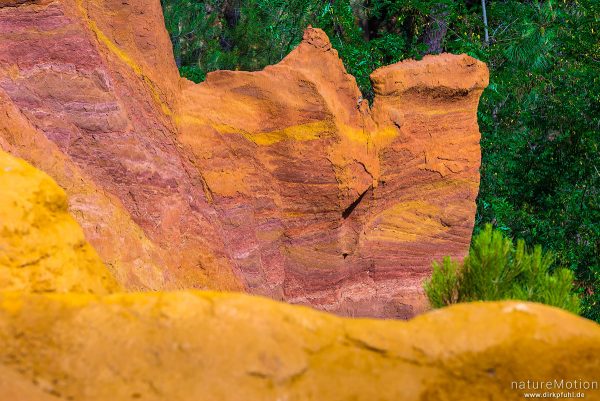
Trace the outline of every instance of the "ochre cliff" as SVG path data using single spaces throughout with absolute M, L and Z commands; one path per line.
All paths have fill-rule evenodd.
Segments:
M 454 400 L 521 400 L 525 391 L 517 389 L 512 382 L 560 380 L 595 381 L 600 370 L 600 325 L 554 308 L 530 303 L 510 302 L 464 304 L 427 313 L 408 322 L 389 320 L 345 319 L 300 306 L 293 306 L 259 297 L 232 293 L 199 291 L 121 293 L 93 250 L 83 239 L 82 232 L 67 212 L 65 193 L 45 174 L 0 151 L 0 382 L 0 401 L 120 401 L 136 399 L 150 401 L 240 401 L 287 400 L 291 401 Z M 585 391 L 585 399 L 600 400 L 599 390 Z
M 420 282 L 430 273 L 431 260 L 447 255 L 459 258 L 466 254 L 472 229 L 479 178 L 480 152 L 476 108 L 488 76 L 485 64 L 464 55 L 427 56 L 421 61 L 405 61 L 373 72 L 375 99 L 369 107 L 322 30 L 307 29 L 303 42 L 280 63 L 255 73 L 220 71 L 209 74 L 205 83 L 197 85 L 178 77 L 158 0 L 120 2 L 111 0 L 0 0 L 0 147 L 50 174 L 69 194 L 69 207 L 104 263 L 123 287 L 130 290 L 200 288 L 239 290 L 352 316 L 408 317 L 426 308 Z

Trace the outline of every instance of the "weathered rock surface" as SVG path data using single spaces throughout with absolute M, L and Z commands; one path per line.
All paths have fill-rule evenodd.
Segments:
M 600 369 L 600 327 L 593 322 L 547 306 L 512 302 L 464 304 L 425 314 L 409 321 L 346 320 L 299 306 L 293 306 L 247 295 L 192 291 L 191 292 L 118 294 L 101 297 L 81 294 L 31 295 L 0 292 L 0 395 L 11 395 L 10 400 L 28 401 L 55 400 L 103 401 L 110 400 L 199 400 L 208 401 L 291 400 L 365 401 L 380 400 L 496 400 L 501 401 L 522 400 L 524 392 L 510 387 L 513 381 L 540 380 L 597 380 Z M 585 399 L 600 400 L 600 390 L 589 390 Z
M 352 316 L 408 317 L 426 308 L 420 282 L 429 274 L 432 259 L 447 255 L 460 258 L 466 253 L 473 224 L 480 157 L 476 111 L 479 97 L 488 80 L 485 65 L 467 56 L 441 55 L 396 64 L 374 72 L 375 101 L 369 108 L 322 30 L 307 29 L 303 43 L 280 63 L 255 73 L 221 71 L 210 74 L 200 86 L 178 78 L 158 1 L 37 0 L 0 2 L 0 147 L 46 171 L 69 193 L 71 210 L 90 241 L 119 282 L 128 289 L 203 288 L 241 290 Z
M 40 293 L 64 293 L 69 292 L 105 294 L 118 290 L 119 287 L 94 250 L 86 241 L 82 230 L 67 211 L 67 198 L 65 193 L 50 177 L 22 161 L 0 151 L 0 289 L 7 291 L 20 291 Z
M 193 291 L 106 294 L 118 289 L 89 245 L 84 242 L 81 230 L 66 212 L 66 196 L 48 176 L 0 151 L 0 336 L 0 401 L 186 400 L 220 401 L 283 400 L 371 401 L 376 400 L 521 400 L 525 391 L 514 388 L 513 382 L 560 380 L 595 381 L 600 368 L 600 325 L 554 308 L 530 303 L 510 302 L 463 304 L 425 314 L 407 322 L 388 320 L 344 319 L 306 308 L 242 294 Z M 598 390 L 585 391 L 586 399 L 600 399 Z
M 30 1 L 18 7 L 0 7 L 0 114 L 8 116 L 0 121 L 0 130 L 4 149 L 29 161 L 55 178 L 69 195 L 72 210 L 89 239 L 118 280 L 130 290 L 195 287 L 222 289 L 243 289 L 225 254 L 215 212 L 207 206 L 200 179 L 176 139 L 172 119 L 166 115 L 168 101 L 179 81 L 178 72 L 173 66 L 169 40 L 164 31 L 159 2 Z

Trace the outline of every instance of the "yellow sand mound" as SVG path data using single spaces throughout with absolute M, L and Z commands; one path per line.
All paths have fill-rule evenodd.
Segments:
M 86 242 L 82 230 L 68 212 L 66 194 L 50 177 L 21 160 L 0 151 L 0 288 L 7 290 L 31 292 L 76 292 L 104 294 L 117 290 L 118 286 L 91 246 Z

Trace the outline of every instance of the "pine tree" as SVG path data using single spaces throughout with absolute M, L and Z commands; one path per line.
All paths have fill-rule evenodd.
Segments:
M 474 239 L 468 255 L 460 266 L 447 256 L 441 263 L 434 262 L 432 277 L 425 283 L 424 288 L 432 306 L 437 308 L 460 302 L 485 301 L 493 301 L 511 299 L 538 302 L 562 308 L 575 313 L 579 312 L 579 298 L 573 291 L 573 273 L 567 269 L 557 268 L 553 269 L 554 257 L 550 252 L 543 252 L 541 246 L 535 246 L 532 251 L 528 251 L 523 240 L 518 240 L 516 245 L 499 230 L 493 230 L 491 225 L 487 225 Z

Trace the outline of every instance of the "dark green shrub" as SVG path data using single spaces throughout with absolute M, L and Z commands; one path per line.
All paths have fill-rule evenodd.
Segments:
M 195 65 L 191 66 L 182 66 L 180 69 L 180 75 L 194 82 L 198 83 L 204 81 L 206 77 L 206 72 L 199 67 Z
M 555 259 L 550 252 L 544 253 L 540 246 L 535 246 L 532 251 L 528 251 L 523 240 L 518 240 L 515 248 L 512 240 L 506 237 L 501 231 L 492 229 L 491 224 L 487 226 L 475 236 L 469 253 L 461 266 L 447 257 L 440 263 L 434 262 L 432 278 L 425 283 L 426 293 L 432 306 L 436 308 L 459 302 L 468 302 L 482 300 L 489 301 L 511 299 L 538 302 L 562 308 L 575 313 L 579 312 L 579 298 L 573 292 L 573 274 L 570 270 L 561 268 L 551 269 Z
M 433 263 L 433 273 L 430 279 L 425 284 L 425 290 L 430 302 L 433 307 L 437 308 L 456 303 L 458 302 L 458 282 L 459 268 L 458 263 L 454 261 L 449 257 L 445 257 L 440 265 L 437 261 Z

